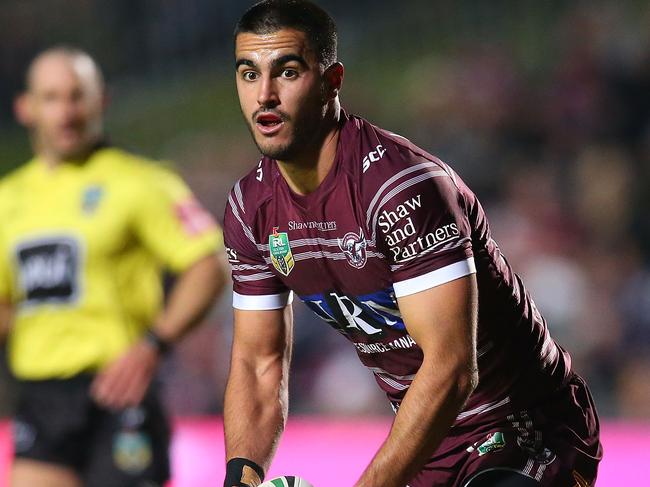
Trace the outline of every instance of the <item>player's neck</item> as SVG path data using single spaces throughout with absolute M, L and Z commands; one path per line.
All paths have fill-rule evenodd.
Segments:
M 66 156 L 48 148 L 40 145 L 35 145 L 35 154 L 38 160 L 42 162 L 49 170 L 53 170 L 65 163 L 84 164 L 95 150 L 95 143 L 91 146 L 87 147 L 75 154 L 66 157 Z
M 290 161 L 277 161 L 279 170 L 289 186 L 296 193 L 302 195 L 310 194 L 318 188 L 330 171 L 335 161 L 340 131 L 338 116 L 334 116 L 325 129 L 319 143 L 314 145 L 313 149 Z

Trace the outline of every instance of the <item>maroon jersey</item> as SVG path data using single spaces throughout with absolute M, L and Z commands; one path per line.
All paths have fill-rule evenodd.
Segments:
M 264 157 L 253 171 L 236 183 L 230 194 L 225 216 L 225 238 L 234 279 L 233 307 L 252 311 L 285 307 L 295 292 L 313 311 L 352 342 L 362 363 L 374 373 L 377 382 L 397 409 L 422 362 L 423 352 L 406 330 L 396 299 L 475 273 L 479 288 L 478 349 L 479 384 L 455 422 L 462 425 L 504 416 L 534 403 L 567 382 L 570 372 L 570 357 L 551 338 L 545 323 L 519 278 L 512 270 L 492 238 L 487 218 L 475 195 L 448 165 L 399 136 L 378 128 L 360 118 L 343 114 L 336 158 L 332 168 L 316 191 L 306 196 L 294 194 L 280 174 L 275 161 Z

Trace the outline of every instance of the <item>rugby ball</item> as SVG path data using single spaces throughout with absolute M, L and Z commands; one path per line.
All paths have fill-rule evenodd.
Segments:
M 301 478 L 296 476 L 281 476 L 266 481 L 259 485 L 259 487 L 313 487 L 312 484 Z

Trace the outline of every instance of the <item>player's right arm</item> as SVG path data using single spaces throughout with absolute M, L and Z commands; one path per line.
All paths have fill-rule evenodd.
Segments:
M 240 458 L 252 461 L 267 472 L 286 421 L 288 410 L 288 378 L 292 338 L 292 306 L 288 305 L 282 309 L 268 310 L 234 310 L 234 329 L 230 369 L 225 396 L 224 421 L 227 461 Z M 239 477 L 240 484 L 224 485 L 228 487 L 243 485 L 257 486 L 262 479 L 256 479 L 253 471 L 243 468 Z
M 256 194 L 259 187 L 249 187 L 244 180 L 242 186 L 239 181 L 229 196 L 224 217 L 224 237 L 228 259 L 232 269 L 233 287 L 234 326 L 230 371 L 225 394 L 224 421 L 227 461 L 225 487 L 258 486 L 272 460 L 277 443 L 285 425 L 288 408 L 288 372 L 291 353 L 292 331 L 291 293 L 274 272 L 265 253 L 264 235 L 256 235 L 256 216 L 260 206 L 260 199 Z

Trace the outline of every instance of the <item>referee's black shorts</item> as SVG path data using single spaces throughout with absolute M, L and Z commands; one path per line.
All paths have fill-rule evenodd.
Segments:
M 93 378 L 90 374 L 63 380 L 19 381 L 17 407 L 13 425 L 14 452 L 16 457 L 36 460 L 70 467 L 79 473 L 86 487 L 147 487 L 162 486 L 170 477 L 169 455 L 170 429 L 154 385 L 150 390 L 140 406 L 118 411 L 111 411 L 101 408 L 91 399 L 89 389 Z

